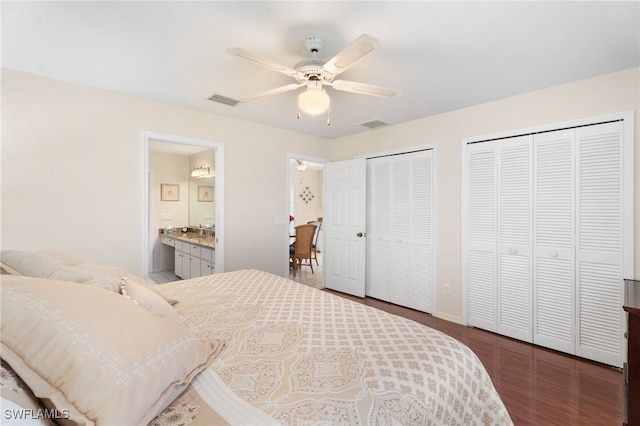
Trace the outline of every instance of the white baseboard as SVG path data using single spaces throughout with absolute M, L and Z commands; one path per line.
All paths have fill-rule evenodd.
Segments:
M 437 313 L 433 315 L 438 318 L 462 325 L 462 322 L 460 317 L 447 314 L 441 312 L 437 312 Z

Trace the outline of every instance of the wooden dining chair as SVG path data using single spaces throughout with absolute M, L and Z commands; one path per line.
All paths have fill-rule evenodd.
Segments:
M 317 243 L 320 230 L 322 223 L 321 221 L 310 221 L 306 223 L 309 224 L 313 224 L 317 227 L 314 234 L 312 245 L 312 259 L 314 259 L 315 260 L 317 265 L 319 266 L 319 264 L 317 256 Z
M 304 224 L 295 227 L 296 233 L 296 240 L 290 247 L 290 264 L 293 268 L 293 276 L 296 277 L 296 271 L 303 266 L 310 266 L 313 274 L 314 272 L 312 262 L 312 245 L 314 236 L 317 226 L 313 224 Z

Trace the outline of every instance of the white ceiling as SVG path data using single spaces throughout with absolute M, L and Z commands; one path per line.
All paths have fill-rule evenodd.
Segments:
M 359 123 L 377 120 L 395 124 L 597 75 L 640 65 L 640 2 L 506 2 L 409 2 L 313 1 L 279 2 L 204 1 L 188 2 L 2 2 L 2 67 L 13 69 L 164 102 L 326 138 L 333 138 L 370 130 Z M 319 57 L 327 60 L 364 32 L 380 40 L 382 48 L 342 74 L 339 78 L 401 89 L 401 95 L 390 99 L 327 90 L 332 100 L 330 127 L 326 125 L 326 116 L 296 118 L 296 91 L 229 107 L 206 99 L 214 93 L 237 99 L 295 81 L 291 78 L 225 53 L 228 47 L 239 47 L 290 67 L 311 56 L 303 44 L 308 36 L 322 37 L 326 44 Z

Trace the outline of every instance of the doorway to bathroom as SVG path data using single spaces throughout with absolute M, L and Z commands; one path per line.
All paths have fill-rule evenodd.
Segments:
M 172 230 L 182 232 L 181 228 L 215 230 L 215 234 L 211 233 L 215 246 L 212 256 L 213 272 L 218 273 L 224 271 L 224 225 L 223 209 L 224 145 L 217 142 L 149 132 L 143 132 L 144 156 L 143 174 L 144 178 L 143 251 L 143 262 L 142 269 L 146 279 L 161 277 L 158 283 L 170 281 L 170 276 L 175 278 L 174 247 L 163 244 L 162 237 L 166 231 L 170 236 Z

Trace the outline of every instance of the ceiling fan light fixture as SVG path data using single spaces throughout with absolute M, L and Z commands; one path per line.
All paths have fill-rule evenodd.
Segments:
M 296 162 L 295 166 L 298 171 L 305 171 L 309 165 L 309 162 L 304 160 L 296 160 Z
M 318 115 L 327 111 L 330 105 L 330 98 L 324 89 L 308 87 L 305 91 L 301 92 L 298 97 L 298 106 L 300 110 L 310 115 Z
M 327 125 L 330 125 L 331 98 L 323 89 L 323 85 L 331 86 L 334 90 L 385 97 L 392 97 L 397 94 L 397 90 L 375 85 L 343 80 L 335 80 L 335 77 L 350 68 L 381 47 L 378 40 L 366 34 L 362 34 L 338 53 L 326 62 L 318 58 L 317 54 L 324 46 L 324 40 L 318 37 L 309 37 L 305 42 L 305 46 L 312 55 L 312 59 L 307 59 L 300 61 L 292 68 L 261 57 L 239 48 L 233 48 L 227 49 L 227 53 L 294 78 L 296 82 L 259 93 L 242 99 L 241 103 L 295 90 L 306 85 L 306 90 L 298 95 L 298 105 L 297 118 L 301 119 L 301 112 L 313 116 L 327 113 Z

